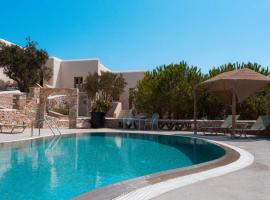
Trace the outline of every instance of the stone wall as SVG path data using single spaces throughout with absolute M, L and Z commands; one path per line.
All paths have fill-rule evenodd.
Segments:
M 36 120 L 42 120 L 45 118 L 46 112 L 46 106 L 47 98 L 51 95 L 66 95 L 67 101 L 68 101 L 69 115 L 68 122 L 69 120 L 69 128 L 76 128 L 77 123 L 78 111 L 78 89 L 73 89 L 55 88 L 39 88 L 40 91 L 39 92 L 40 93 L 38 107 L 37 106 L 37 111 Z M 43 123 L 41 123 L 41 127 L 43 127 Z M 37 90 L 34 92 L 38 92 L 39 91 Z
M 3 109 L 4 108 L 12 109 L 14 104 L 14 100 L 12 99 L 14 99 L 13 94 L 0 94 L 0 105 Z
M 31 98 L 27 99 L 26 98 L 25 96 L 20 96 L 16 95 L 15 97 L 12 97 L 13 99 L 14 100 L 13 109 L 4 109 L 0 109 L 0 122 L 4 124 L 25 124 L 29 127 L 31 127 L 32 123 L 36 118 L 37 103 L 36 100 Z M 14 109 L 14 108 L 18 108 L 16 109 Z
M 25 124 L 29 127 L 31 127 L 31 124 L 32 120 L 25 115 L 21 113 L 20 112 L 20 111 L 13 109 L 2 109 L 4 110 L 0 110 L 0 122 L 4 124 L 13 124 L 20 125 Z
M 77 128 L 91 128 L 90 119 L 90 117 L 79 117 L 77 120 Z
M 80 92 L 79 95 L 79 100 L 78 115 L 81 116 L 89 116 L 89 109 L 90 111 L 89 104 L 89 100 L 87 95 L 88 94 L 84 92 Z
M 7 100 L 9 101 L 10 105 L 9 109 L 0 109 L 0 123 L 7 124 L 25 124 L 29 127 L 31 127 L 33 122 L 39 119 L 44 119 L 46 114 L 45 110 L 47 97 L 50 95 L 64 94 L 67 95 L 68 100 L 69 104 L 69 118 L 66 120 L 56 120 L 59 127 L 63 127 L 76 128 L 78 111 L 78 89 L 66 89 L 44 88 L 30 88 L 30 91 L 27 96 L 25 95 L 10 95 Z M 8 105 L 8 103 L 5 104 Z
M 198 132 L 200 132 L 200 129 L 203 127 L 220 127 L 224 120 L 198 120 L 197 122 Z M 115 118 L 106 118 L 105 123 L 105 127 L 108 128 L 122 128 L 123 119 Z M 255 121 L 253 120 L 238 120 L 237 128 L 243 128 L 247 125 L 250 127 Z M 194 130 L 194 126 L 193 125 L 189 128 L 186 128 L 185 131 L 192 131 Z

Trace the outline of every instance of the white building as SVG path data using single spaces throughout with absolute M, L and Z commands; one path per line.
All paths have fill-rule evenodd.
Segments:
M 54 57 L 50 57 L 46 65 L 52 69 L 53 73 L 51 80 L 49 80 L 48 84 L 55 88 L 73 88 L 78 87 L 79 89 L 84 82 L 86 77 L 90 73 L 96 73 L 101 74 L 101 72 L 111 71 L 100 63 L 99 59 L 88 59 L 64 60 Z M 122 103 L 122 108 L 127 109 L 131 108 L 131 104 L 129 101 L 129 93 L 133 91 L 138 81 L 142 79 L 144 76 L 145 71 L 128 71 L 124 72 L 114 72 L 117 73 L 122 73 L 127 83 L 124 93 L 120 96 L 120 100 Z M 3 74 L 3 70 L 0 68 L 0 79 L 7 81 L 11 80 Z M 9 45 L 13 44 L 0 38 L 0 42 L 3 42 Z

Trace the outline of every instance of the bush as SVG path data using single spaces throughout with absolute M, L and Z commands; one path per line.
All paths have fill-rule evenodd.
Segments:
M 37 83 L 42 83 L 43 80 L 49 80 L 52 74 L 52 70 L 45 66 L 46 62 L 49 58 L 48 53 L 44 50 L 38 48 L 36 42 L 32 41 L 28 37 L 26 45 L 23 48 L 16 45 L 7 45 L 0 42 L 0 67 L 3 68 L 3 71 L 6 76 L 15 81 L 18 85 L 19 89 L 23 92 L 29 92 L 29 87 L 33 86 Z
M 85 88 L 87 93 L 90 100 L 92 111 L 97 112 L 105 112 L 105 113 L 109 110 L 111 106 L 111 102 L 115 99 L 118 99 L 121 94 L 123 92 L 126 85 L 127 84 L 122 74 L 113 73 L 109 72 L 104 72 L 100 75 L 96 74 L 98 73 L 90 74 L 90 72 L 86 78 Z
M 147 72 L 144 78 L 138 84 L 134 94 L 135 100 L 135 105 L 136 109 L 140 112 L 146 112 L 150 114 L 156 112 L 160 114 L 160 116 L 166 116 L 169 118 L 192 118 L 193 114 L 193 89 L 195 85 L 204 80 L 204 76 L 198 68 L 193 66 L 188 66 L 186 62 L 183 61 L 178 64 L 174 64 L 166 65 L 158 67 L 151 72 Z
M 189 119 L 193 118 L 193 90 L 196 85 L 205 80 L 224 72 L 239 69 L 248 68 L 265 75 L 270 75 L 269 69 L 262 66 L 256 63 L 231 63 L 210 69 L 208 74 L 204 74 L 196 67 L 192 66 L 188 66 L 186 62 L 183 61 L 178 64 L 171 64 L 158 67 L 151 72 L 147 72 L 145 76 L 138 84 L 134 94 L 135 106 L 139 112 L 145 112 L 149 114 L 156 112 L 163 116 L 170 118 L 178 118 L 182 119 L 189 118 Z M 203 117 L 209 119 L 222 119 L 226 115 L 231 114 L 231 107 L 220 103 L 213 95 L 206 93 L 202 93 L 198 99 L 198 117 L 201 118 Z M 237 105 L 237 113 L 241 115 L 241 119 L 256 119 L 258 116 L 266 113 L 266 104 L 265 95 L 270 94 L 270 89 L 267 88 L 246 99 L 245 101 Z
M 108 112 L 111 107 L 111 103 L 104 98 L 101 98 L 97 100 L 94 105 L 92 111 L 95 112 L 104 112 L 104 113 Z

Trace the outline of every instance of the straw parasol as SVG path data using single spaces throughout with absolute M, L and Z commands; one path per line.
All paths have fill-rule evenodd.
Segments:
M 269 85 L 270 85 L 270 78 L 245 67 L 244 69 L 236 70 L 222 73 L 197 85 L 194 90 L 194 113 L 195 135 L 197 132 L 197 109 L 196 102 L 197 96 L 201 91 L 206 91 L 212 94 L 218 98 L 222 102 L 228 105 L 232 105 L 232 133 L 234 136 L 236 123 L 235 119 L 236 111 L 236 101 L 241 102 L 261 89 Z

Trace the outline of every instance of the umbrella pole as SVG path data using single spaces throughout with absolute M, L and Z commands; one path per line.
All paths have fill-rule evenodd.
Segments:
M 196 95 L 196 91 L 194 88 L 194 133 L 196 136 L 197 132 L 197 102 L 196 97 L 197 99 Z
M 233 134 L 230 136 L 234 137 L 235 133 L 236 123 L 236 96 L 234 92 L 233 91 L 232 102 L 232 132 L 231 134 Z

